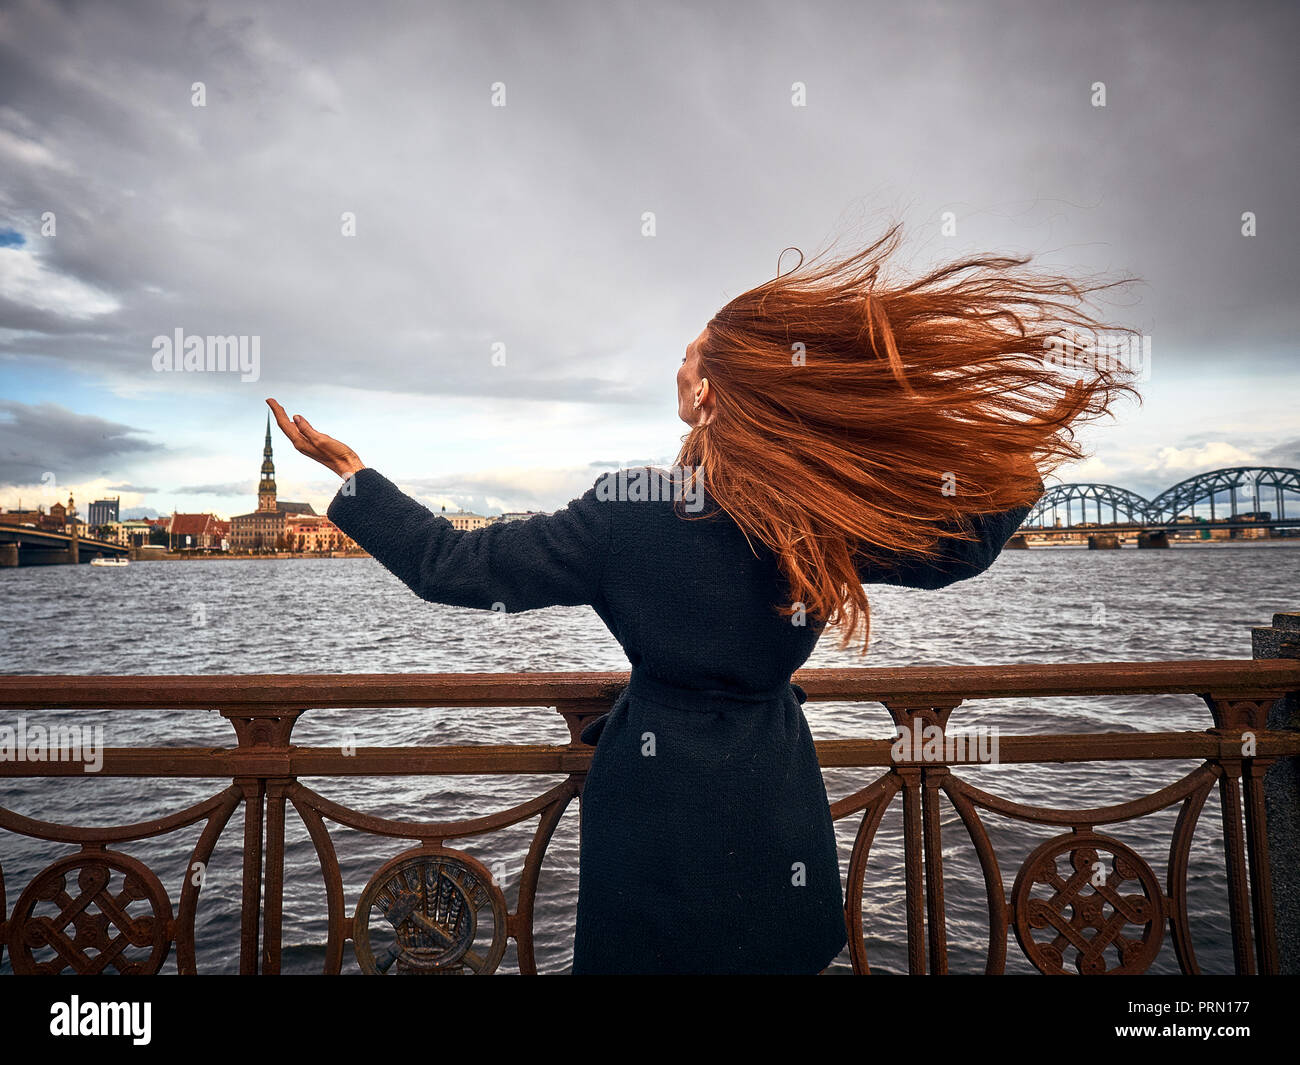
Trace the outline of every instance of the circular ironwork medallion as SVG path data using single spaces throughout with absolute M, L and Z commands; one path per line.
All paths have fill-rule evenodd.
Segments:
M 17 902 L 9 924 L 8 945 L 15 974 L 56 974 L 68 968 L 79 974 L 98 974 L 111 967 L 124 975 L 158 974 L 170 950 L 172 909 L 166 891 L 150 869 L 131 856 L 111 851 L 84 851 L 55 861 L 32 880 Z
M 1029 855 L 1017 876 L 1012 893 L 1015 935 L 1027 957 L 1042 973 L 1065 974 L 1068 951 L 1075 970 L 1082 975 L 1143 973 L 1158 954 L 1163 937 L 1165 906 L 1158 879 L 1144 860 L 1133 850 L 1113 838 L 1092 833 L 1062 834 L 1042 844 Z
M 397 856 L 377 871 L 360 895 L 354 918 L 354 948 L 359 966 L 366 974 L 488 974 L 498 968 L 507 942 L 507 910 L 503 894 L 483 865 L 463 852 L 420 848 Z

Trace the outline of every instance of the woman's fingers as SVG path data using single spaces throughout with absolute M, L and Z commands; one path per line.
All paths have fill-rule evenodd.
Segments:
M 296 414 L 291 420 L 280 404 L 268 397 L 267 402 L 275 414 L 277 422 L 286 436 L 298 451 L 344 477 L 365 467 L 354 451 L 339 441 L 314 429 L 305 417 Z
M 294 421 L 304 437 L 316 446 L 320 447 L 326 443 L 331 441 L 331 438 L 315 430 L 304 416 L 300 415 L 294 415 Z
M 268 398 L 267 402 L 273 412 L 279 427 L 296 449 L 312 458 L 318 458 L 318 450 L 315 446 L 289 417 L 281 405 L 273 399 Z
M 329 456 L 331 460 L 342 459 L 355 459 L 355 453 L 348 447 L 340 441 L 313 428 L 304 416 L 297 415 L 296 422 L 306 438 L 320 453 Z
M 272 411 L 279 427 L 286 437 L 292 442 L 296 442 L 301 436 L 297 428 L 289 418 L 282 406 L 272 398 L 268 398 L 266 402 Z
M 334 469 L 336 460 L 345 454 L 348 450 L 345 446 L 333 438 L 314 429 L 304 416 L 296 415 L 296 423 L 309 446 L 314 450 L 315 455 L 320 456 L 319 460 Z

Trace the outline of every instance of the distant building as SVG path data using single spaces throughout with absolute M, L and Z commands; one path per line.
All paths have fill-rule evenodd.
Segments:
M 489 517 L 462 510 L 458 512 L 449 514 L 444 511 L 440 515 L 448 520 L 455 529 L 468 530 L 482 528 L 489 524 Z
M 148 537 L 141 546 L 148 546 L 160 548 L 166 551 L 170 542 L 169 531 L 171 515 L 161 515 L 155 518 L 147 518 L 143 519 L 149 529 Z
M 222 547 L 221 524 L 213 514 L 173 514 L 168 525 L 168 537 L 170 550 L 220 551 Z
M 87 522 L 91 527 L 111 524 L 119 521 L 119 512 L 120 496 L 115 498 L 97 500 L 89 504 L 87 516 Z
M 358 545 L 331 521 L 324 516 L 289 515 L 286 524 L 286 544 L 289 550 L 310 553 L 358 550 Z
M 111 533 L 111 541 L 129 547 L 133 546 L 137 547 L 149 544 L 155 527 L 150 521 L 143 519 L 136 519 L 114 523 L 109 526 Z
M 526 511 L 527 512 L 506 512 L 493 519 L 493 523 L 505 523 L 526 520 L 533 517 L 540 516 L 546 516 L 548 512 L 544 512 Z
M 70 493 L 67 505 L 55 502 L 43 516 L 37 522 L 37 526 L 51 532 L 68 533 L 73 531 L 74 526 L 81 526 L 85 524 L 76 516 L 76 510 L 73 497 Z
M 311 504 L 277 500 L 277 491 L 274 474 L 270 421 L 268 416 L 260 478 L 258 488 L 258 510 L 231 518 L 229 538 L 231 549 L 235 551 L 252 551 L 281 550 L 287 548 L 287 519 L 289 515 L 316 516 Z
M 0 512 L 0 525 L 21 526 L 29 526 L 46 531 L 60 533 L 71 533 L 75 527 L 78 535 L 89 536 L 89 529 L 86 523 L 77 516 L 74 500 L 70 493 L 66 504 L 55 502 L 47 512 L 41 504 L 34 510 L 21 507 L 10 508 Z
M 37 526 L 42 525 L 46 517 L 43 507 L 35 509 L 26 509 L 19 507 L 0 512 L 0 524 L 20 526 L 29 525 Z

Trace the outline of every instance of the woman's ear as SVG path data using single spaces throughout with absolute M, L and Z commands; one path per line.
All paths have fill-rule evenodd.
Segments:
M 707 378 L 702 378 L 696 389 L 693 404 L 694 408 L 701 412 L 696 422 L 697 425 L 707 424 L 712 420 L 714 413 L 714 397 Z

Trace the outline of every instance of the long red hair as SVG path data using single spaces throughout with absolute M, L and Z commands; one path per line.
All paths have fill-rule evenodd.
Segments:
M 777 608 L 840 626 L 843 647 L 861 630 L 863 654 L 869 638 L 869 605 L 854 559 L 934 558 L 943 536 L 965 536 L 963 519 L 1032 503 L 1039 494 L 1039 476 L 1083 455 L 1073 427 L 1108 412 L 1122 393 L 1136 394 L 1133 368 L 1110 358 L 1067 357 L 1104 333 L 1135 335 L 1135 330 L 1105 326 L 1091 311 L 1093 294 L 1132 280 L 1088 281 L 1026 269 L 1029 257 L 979 256 L 951 262 L 910 281 L 889 279 L 883 271 L 902 238 L 898 224 L 856 254 L 832 256 L 828 251 L 732 299 L 711 319 L 699 348 L 699 376 L 708 379 L 716 407 L 713 419 L 684 436 L 679 465 L 700 469 L 708 492 L 750 538 L 770 548 L 789 583 L 792 601 Z

